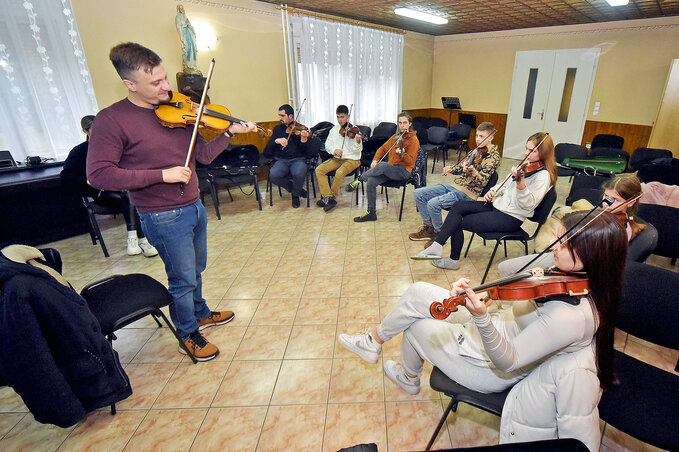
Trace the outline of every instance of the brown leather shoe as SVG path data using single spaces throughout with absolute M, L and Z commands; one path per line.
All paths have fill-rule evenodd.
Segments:
M 417 232 L 409 234 L 409 239 L 413 241 L 418 241 L 431 240 L 435 238 L 433 226 L 428 225 L 424 224 Z
M 235 316 L 232 311 L 211 311 L 210 315 L 206 318 L 198 322 L 199 330 L 202 330 L 209 327 L 225 324 L 233 320 Z
M 219 350 L 217 347 L 206 340 L 199 331 L 194 331 L 184 343 L 186 347 L 196 359 L 198 361 L 208 361 L 216 358 L 219 354 Z M 186 355 L 186 350 L 179 346 L 179 352 Z

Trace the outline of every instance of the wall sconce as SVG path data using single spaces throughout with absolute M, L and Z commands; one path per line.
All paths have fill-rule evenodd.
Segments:
M 200 22 L 196 22 L 194 27 L 196 34 L 196 43 L 198 50 L 214 50 L 218 38 L 214 33 L 212 29 L 208 24 Z

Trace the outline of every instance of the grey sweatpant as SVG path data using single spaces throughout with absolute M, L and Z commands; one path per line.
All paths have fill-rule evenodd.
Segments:
M 368 210 L 374 212 L 376 208 L 376 196 L 377 186 L 382 183 L 391 180 L 398 182 L 402 182 L 407 180 L 411 177 L 411 173 L 404 167 L 400 165 L 392 165 L 385 162 L 378 162 L 376 166 L 364 172 L 359 178 L 365 182 L 366 182 L 366 187 L 368 202 Z
M 522 373 L 508 373 L 497 370 L 485 360 L 464 355 L 457 341 L 473 340 L 467 329 L 476 328 L 468 311 L 462 306 L 445 321 L 433 319 L 429 311 L 430 304 L 435 301 L 442 301 L 450 296 L 449 291 L 429 283 L 417 282 L 409 287 L 397 304 L 387 315 L 377 329 L 378 336 L 385 342 L 402 332 L 404 333 L 401 350 L 402 365 L 409 375 L 418 375 L 422 372 L 424 359 L 437 367 L 453 380 L 473 390 L 484 393 L 500 392 L 518 382 L 522 377 Z

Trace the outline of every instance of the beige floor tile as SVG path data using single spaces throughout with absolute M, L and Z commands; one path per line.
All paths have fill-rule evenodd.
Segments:
M 350 358 L 348 359 L 334 359 L 333 364 L 329 403 L 356 403 L 382 401 L 384 400 L 384 388 L 381 364 L 369 364 L 358 358 Z
M 216 362 L 200 362 L 196 364 L 180 364 L 152 407 L 156 409 L 179 408 L 190 408 L 209 407 L 220 384 L 227 370 L 228 363 Z
M 304 298 L 339 297 L 341 292 L 342 279 L 339 277 L 317 276 L 309 276 L 305 283 L 302 295 Z
M 271 405 L 309 404 L 327 403 L 332 363 L 332 359 L 314 359 L 312 360 L 284 360 L 279 374 L 271 401 Z
M 372 276 L 350 276 L 344 275 L 342 281 L 342 288 L 341 297 L 361 297 L 378 296 L 377 281 L 376 275 Z
M 413 284 L 413 280 L 411 275 L 399 276 L 392 276 L 379 274 L 378 278 L 379 296 L 402 296 L 405 291 Z
M 245 326 L 235 326 L 232 322 L 228 324 L 205 329 L 201 332 L 207 340 L 218 347 L 220 353 L 212 362 L 230 361 L 233 357 L 247 329 Z M 182 362 L 190 362 L 190 359 L 187 355 Z
M 234 312 L 234 319 L 229 324 L 229 326 L 245 326 L 249 325 L 260 302 L 260 300 L 245 300 L 223 299 L 217 304 L 213 305 L 212 309 L 217 310 L 229 310 Z
M 453 447 L 474 447 L 497 444 L 499 440 L 499 436 L 500 418 L 499 417 L 466 404 L 460 403 L 457 412 L 451 412 L 447 420 L 449 434 L 453 443 Z
M 269 297 L 271 298 L 263 298 L 258 307 L 251 321 L 250 325 L 291 325 L 294 320 L 300 300 L 299 297 L 288 298 Z
M 114 349 L 118 352 L 121 363 L 129 363 L 136 355 L 156 331 L 156 328 L 124 328 L 115 332 L 116 338 L 113 344 Z M 162 319 L 160 324 L 164 324 Z
M 133 411 L 120 411 L 115 416 L 106 411 L 99 411 L 91 413 L 72 432 L 59 448 L 60 451 L 70 451 L 121 450 L 132 436 L 146 415 L 146 411 Z
M 285 355 L 285 359 L 302 359 L 325 358 L 332 358 L 333 354 L 335 338 L 336 325 L 294 325 L 292 331 Z
M 237 406 L 260 405 L 269 405 L 273 389 L 277 379 L 281 364 L 281 360 L 267 360 L 265 361 L 236 361 L 232 362 L 226 374 L 216 395 L 212 406 Z
M 12 388 L 6 386 L 0 388 L 0 413 L 7 412 L 24 412 L 24 413 L 29 411 L 21 398 Z
M 275 276 L 270 281 L 266 291 L 264 294 L 264 298 L 300 298 L 306 282 L 306 277 L 293 277 Z
M 625 349 L 625 353 L 651 365 L 658 367 L 674 374 L 679 375 L 674 369 L 677 364 L 679 356 L 679 351 L 666 348 L 638 338 L 629 334 Z
M 238 360 L 261 359 L 282 359 L 288 342 L 292 326 L 250 326 L 246 332 L 236 353 L 234 359 Z
M 73 430 L 75 427 L 61 428 L 51 424 L 44 424 L 35 420 L 32 414 L 25 414 L 21 420 L 0 440 L 0 450 L 7 452 L 22 451 L 55 451 L 59 446 Z
M 25 413 L 8 413 L 4 414 L 0 414 L 0 439 L 22 420 L 26 415 Z
M 337 323 L 339 308 L 339 297 L 333 298 L 302 298 L 300 302 L 294 322 L 295 325 L 302 324 L 313 324 L 336 325 Z
M 322 447 L 325 421 L 326 405 L 307 405 L 303 406 L 271 406 L 268 411 L 257 449 L 258 452 L 269 451 L 319 451 Z
M 271 276 L 257 276 L 255 272 L 254 277 L 244 277 L 240 276 L 235 279 L 231 286 L 224 295 L 224 298 L 239 299 L 258 299 L 262 297 L 268 285 Z
M 129 377 L 133 392 L 131 396 L 116 405 L 118 409 L 150 409 L 158 396 L 164 388 L 177 368 L 178 363 L 150 363 L 146 364 L 129 364 L 125 366 L 125 371 Z
M 256 447 L 267 411 L 267 407 L 241 407 L 237 408 L 211 408 L 207 415 L 191 449 L 198 452 L 221 452 L 226 450 L 230 452 L 253 451 Z
M 436 427 L 436 423 L 432 424 L 431 420 L 441 416 L 443 412 L 440 400 L 430 401 L 388 402 L 386 406 L 387 430 L 389 449 L 394 451 L 407 450 L 424 450 Z M 433 446 L 433 449 L 451 448 L 451 441 L 447 431 L 444 429 L 438 436 Z
M 207 409 L 186 410 L 151 410 L 141 424 L 126 446 L 124 451 L 178 451 L 188 451 L 207 413 Z
M 385 408 L 383 403 L 332 404 L 328 405 L 326 420 L 326 427 L 323 448 L 324 452 L 336 451 L 340 449 L 366 443 L 375 443 L 380 451 L 387 450 Z
M 379 319 L 379 304 L 377 296 L 373 296 L 369 297 L 340 297 L 339 320 L 339 324 L 352 323 L 377 323 Z
M 374 256 L 363 257 L 347 254 L 343 269 L 343 275 L 346 276 L 358 277 L 377 274 L 377 269 L 376 260 Z
M 314 258 L 310 266 L 308 273 L 309 277 L 316 277 L 320 276 L 325 277 L 341 277 L 344 269 L 344 258 L 339 259 L 325 258 Z
M 659 452 L 663 449 L 660 449 L 645 443 L 607 424 L 603 432 L 602 444 L 613 451 L 620 452 Z
M 176 338 L 168 328 L 158 328 L 153 335 L 136 355 L 132 361 L 134 363 L 153 363 L 178 362 L 182 360 L 184 355 L 178 352 L 179 344 Z

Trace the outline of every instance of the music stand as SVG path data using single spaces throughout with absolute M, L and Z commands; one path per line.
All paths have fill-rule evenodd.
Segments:
M 442 97 L 442 102 L 443 108 L 449 110 L 449 117 L 448 126 L 451 127 L 452 117 L 452 110 L 461 110 L 461 106 L 460 101 L 458 97 Z

